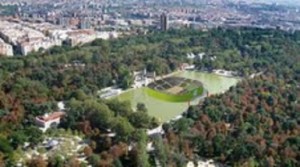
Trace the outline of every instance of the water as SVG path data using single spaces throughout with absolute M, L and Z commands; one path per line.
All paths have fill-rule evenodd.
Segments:
M 140 89 L 135 89 L 119 95 L 116 99 L 123 101 L 128 100 L 130 101 L 133 107 L 134 107 L 140 102 L 145 104 L 148 110 L 149 115 L 157 117 L 161 122 L 167 121 L 179 115 L 183 112 L 188 108 L 188 102 L 184 103 L 175 103 L 162 101 L 154 98 L 147 95 L 143 88 L 138 88 Z M 192 72 L 185 71 L 173 75 L 176 76 L 188 78 L 201 81 L 203 84 L 205 89 L 208 90 L 209 94 L 215 94 L 222 93 L 238 83 L 239 79 L 235 78 L 231 78 L 220 76 L 214 74 L 199 72 Z

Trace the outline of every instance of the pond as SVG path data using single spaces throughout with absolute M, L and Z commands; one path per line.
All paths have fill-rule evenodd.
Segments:
M 180 103 L 175 103 L 163 101 L 154 98 L 149 96 L 146 92 L 144 88 L 137 89 L 131 90 L 120 95 L 116 99 L 123 101 L 129 100 L 134 108 L 139 102 L 145 104 L 148 110 L 149 115 L 157 117 L 161 122 L 169 121 L 184 112 L 189 106 L 188 102 Z M 202 82 L 205 89 L 211 94 L 217 94 L 222 93 L 238 83 L 240 79 L 236 78 L 230 78 L 210 73 L 199 72 L 193 71 L 185 71 L 174 74 L 174 76 L 187 78 L 195 80 L 198 80 Z M 198 103 L 194 101 L 193 103 Z

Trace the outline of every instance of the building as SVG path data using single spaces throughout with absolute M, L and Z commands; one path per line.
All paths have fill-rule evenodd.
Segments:
M 134 82 L 134 83 L 133 87 L 135 88 L 139 88 L 145 86 L 146 86 L 150 83 L 154 81 L 155 81 L 156 77 L 156 75 L 155 71 L 153 72 L 147 72 L 147 70 L 145 69 L 141 71 L 137 71 L 133 72 Z
M 191 65 L 187 63 L 183 63 L 182 65 L 181 63 L 180 69 L 183 70 L 194 70 L 195 69 L 195 65 Z
M 69 18 L 65 17 L 60 17 L 58 20 L 58 25 L 64 26 L 65 27 L 69 26 Z
M 93 30 L 73 30 L 75 31 L 71 31 L 66 34 L 68 35 L 67 42 L 68 44 L 73 47 L 74 46 L 83 44 L 91 42 L 96 39 L 97 39 L 97 35 L 95 31 Z
M 9 56 L 13 56 L 13 49 L 12 45 L 5 43 L 1 38 L 0 40 L 0 55 Z
M 162 31 L 165 31 L 169 29 L 168 17 L 167 14 L 163 13 L 160 17 L 160 27 Z
M 41 39 L 31 40 L 27 40 L 19 44 L 22 55 L 26 55 L 31 52 L 36 52 L 42 49 L 46 50 L 51 48 L 52 47 L 57 46 L 61 46 L 62 44 L 62 40 L 56 39 L 47 38 L 43 38 Z
M 203 53 L 198 53 L 200 54 L 196 55 L 193 53 L 187 53 L 187 59 L 193 60 L 197 58 L 199 58 L 201 61 L 205 55 L 205 53 L 201 52 Z
M 49 30 L 57 28 L 54 25 L 46 23 L 40 23 L 42 24 L 19 22 L 20 23 L 5 21 L 0 21 L 0 37 L 7 43 L 9 43 L 18 49 L 16 51 L 21 53 L 22 55 L 26 55 L 30 52 L 37 51 L 40 49 L 48 49 L 54 46 L 61 46 L 62 44 L 62 40 L 49 37 L 44 34 L 49 34 Z M 2 44 L 4 45 L 1 48 L 6 55 L 11 55 L 13 54 L 10 48 L 10 46 Z
M 107 87 L 109 88 L 105 88 L 99 91 L 98 92 L 99 97 L 103 99 L 109 99 L 118 95 L 122 93 L 122 90 L 119 88 L 111 87 Z
M 37 126 L 39 126 L 41 130 L 45 132 L 48 129 L 52 127 L 57 127 L 60 123 L 61 118 L 66 114 L 63 112 L 53 112 L 53 113 L 42 115 L 44 116 L 38 116 L 35 118 L 35 122 Z
M 89 19 L 87 18 L 82 18 L 81 20 L 80 18 L 79 28 L 82 29 L 90 29 L 91 28 L 91 24 Z

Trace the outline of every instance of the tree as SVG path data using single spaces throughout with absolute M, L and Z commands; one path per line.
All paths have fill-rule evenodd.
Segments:
M 297 100 L 297 96 L 293 93 L 288 95 L 289 102 L 295 102 Z
M 161 136 L 159 136 L 154 139 L 155 154 L 159 161 L 162 166 L 163 167 L 165 167 L 167 165 L 168 159 L 168 154 L 167 152 L 165 142 L 164 144 L 163 140 Z
M 111 100 L 107 102 L 108 107 L 115 113 L 115 116 L 119 116 L 128 117 L 132 112 L 133 114 L 133 111 L 131 107 L 131 103 L 128 101 L 121 101 L 115 100 Z
M 271 96 L 270 95 L 267 99 L 267 103 L 269 106 L 273 106 L 274 104 L 274 98 Z
M 4 138 L 0 137 L 0 152 L 7 154 L 8 154 L 12 153 L 13 149 L 10 145 L 8 140 L 7 140 Z
M 87 158 L 89 159 L 87 159 L 90 165 L 93 165 L 91 166 L 95 167 L 99 166 L 101 160 L 99 155 L 93 154 L 89 157 Z
M 137 106 L 137 111 L 144 112 L 146 113 L 147 112 L 147 108 L 146 108 L 145 104 L 141 103 L 138 103 Z
M 118 84 L 121 88 L 126 89 L 130 88 L 133 83 L 133 77 L 128 69 L 121 67 L 123 68 L 120 68 L 119 72 L 120 74 L 118 78 Z
M 112 113 L 109 108 L 105 104 L 101 103 L 96 102 L 98 101 L 92 100 L 88 100 L 83 102 L 83 109 L 85 112 L 85 116 L 86 114 L 88 119 L 91 123 L 92 127 L 100 129 L 106 129 L 110 127 L 110 125 L 109 127 L 112 117 Z
M 172 126 L 168 123 L 163 123 L 162 128 L 164 131 L 165 132 L 169 132 L 171 130 Z
M 147 147 L 147 137 L 148 139 L 146 132 L 143 130 L 138 130 L 135 132 L 135 136 L 137 143 L 137 163 L 136 161 L 137 166 L 144 167 L 150 167 L 149 160 L 149 158 L 146 147 Z
M 184 118 L 179 119 L 176 123 L 175 121 L 174 127 L 177 131 L 181 133 L 186 132 L 188 132 L 186 131 L 190 128 L 189 127 L 191 124 L 192 123 L 190 119 Z
M 32 159 L 27 163 L 28 167 L 47 167 L 47 163 L 43 158 L 38 156 L 39 157 L 35 157 Z
M 134 131 L 134 129 L 127 119 L 123 117 L 118 117 L 114 119 L 113 126 L 113 132 L 114 130 L 117 134 L 117 137 L 121 139 L 128 140 L 130 136 Z
M 223 136 L 220 134 L 216 135 L 213 139 L 213 143 L 214 153 L 215 156 L 220 156 L 223 151 L 225 142 L 224 141 L 224 136 Z
M 36 145 L 43 140 L 43 132 L 39 129 L 36 127 L 32 126 L 25 129 L 25 134 L 28 136 L 30 136 L 28 140 L 31 144 Z
M 179 153 L 175 153 L 171 156 L 173 156 L 173 160 L 174 160 L 176 165 L 179 166 L 185 166 L 186 164 L 186 160 L 184 155 Z
M 73 157 L 68 160 L 66 165 L 64 166 L 67 167 L 81 167 L 80 161 L 78 160 L 74 157 Z
M 86 156 L 88 157 L 92 155 L 93 151 L 91 147 L 87 146 L 86 146 L 83 151 L 85 156 Z
M 187 111 L 187 118 L 192 118 L 190 119 L 196 120 L 198 117 L 198 113 L 197 115 L 198 110 L 196 106 L 190 106 Z
M 120 159 L 115 159 L 113 162 L 113 166 L 116 167 L 123 167 L 122 162 L 121 163 Z
M 4 156 L 2 152 L 0 152 L 0 167 L 5 167 L 5 165 Z
M 147 113 L 143 112 L 138 112 L 140 111 L 132 113 L 129 117 L 129 121 L 134 127 L 139 128 L 150 128 L 151 122 L 151 117 L 148 116 Z
M 78 89 L 71 94 L 71 98 L 76 98 L 74 99 L 78 100 L 82 101 L 87 99 L 87 95 L 85 93 L 82 89 Z
M 49 166 L 54 167 L 64 167 L 64 162 L 63 158 L 59 155 L 55 155 L 49 159 Z
M 11 134 L 9 138 L 10 138 L 11 144 L 14 148 L 15 149 L 19 146 L 24 144 L 28 139 L 28 138 L 24 132 L 25 131 L 20 130 L 18 131 L 17 131 Z

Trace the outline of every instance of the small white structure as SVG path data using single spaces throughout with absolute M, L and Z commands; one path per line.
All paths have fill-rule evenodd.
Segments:
M 192 53 L 187 53 L 187 59 L 195 59 L 196 55 Z
M 198 161 L 197 166 L 198 167 L 214 167 L 223 166 L 221 165 L 220 165 L 215 162 L 211 159 L 207 160 L 202 160 Z
M 194 163 L 191 161 L 190 160 L 187 164 L 187 167 L 195 167 Z
M 185 70 L 194 70 L 195 69 L 195 65 L 190 65 L 186 67 L 185 66 Z
M 52 127 L 57 127 L 60 123 L 61 118 L 66 114 L 63 112 L 52 112 L 54 113 L 46 114 L 43 116 L 39 116 L 35 118 L 35 122 L 37 126 L 39 126 L 42 131 L 44 132 L 48 129 Z
M 98 92 L 99 97 L 101 98 L 108 99 L 116 96 L 122 93 L 122 90 L 118 88 L 108 87 L 109 88 L 105 88 L 99 91 Z
M 194 70 L 195 69 L 195 65 L 191 65 L 187 63 L 183 63 L 182 65 L 181 63 L 181 70 Z
M 257 72 L 259 73 L 254 73 L 249 76 L 249 79 L 253 79 L 254 78 L 262 75 L 263 74 L 265 73 L 263 72 Z
M 205 53 L 203 52 L 201 53 L 199 53 L 198 56 L 201 61 L 205 55 Z
M 205 55 L 205 53 L 203 52 L 201 53 L 200 53 L 196 55 L 193 53 L 187 53 L 187 59 L 191 59 L 192 60 L 198 58 L 201 60 L 202 60 Z
M 212 56 L 211 58 L 210 56 L 211 61 L 214 61 L 218 58 L 216 56 Z
M 155 150 L 153 143 L 154 142 L 149 142 L 148 144 L 147 142 L 147 146 L 146 150 L 149 152 L 151 152 Z
M 59 141 L 57 140 L 52 139 L 54 140 L 49 140 L 47 144 L 46 145 L 47 148 L 52 148 L 56 147 L 59 143 Z
M 172 119 L 172 121 L 177 121 L 181 119 L 182 118 L 184 117 L 181 115 L 183 114 L 179 115 Z
M 214 73 L 221 76 L 229 77 L 233 77 L 237 75 L 238 73 L 234 71 L 228 71 L 221 69 L 217 69 L 213 70 L 213 72 Z
M 108 132 L 107 137 L 111 137 L 111 138 L 116 136 L 116 133 L 109 133 Z
M 198 164 L 193 163 L 195 162 L 190 161 L 187 163 L 187 167 L 217 167 L 222 165 L 219 165 L 212 160 L 201 160 L 196 163 Z
M 57 104 L 59 111 L 65 111 L 65 105 L 63 101 L 58 102 Z
M 162 125 L 161 125 L 156 128 L 152 129 L 148 129 L 147 131 L 147 135 L 150 136 L 157 134 L 164 134 L 164 130 L 162 129 Z

